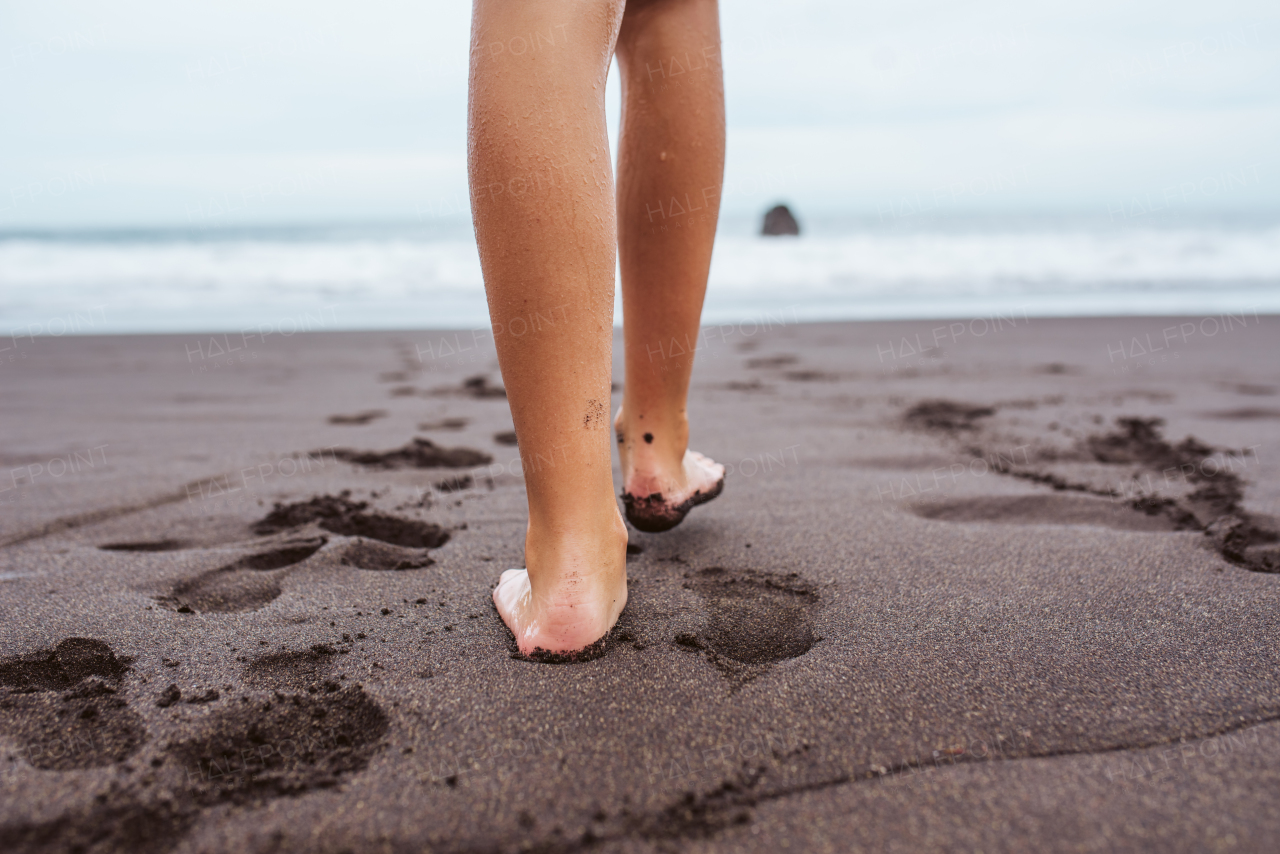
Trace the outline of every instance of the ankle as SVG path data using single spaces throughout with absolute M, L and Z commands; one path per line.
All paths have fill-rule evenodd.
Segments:
M 686 412 L 665 413 L 652 409 L 638 412 L 633 418 L 624 405 L 615 424 L 625 476 L 636 470 L 647 473 L 674 472 L 681 468 L 684 455 L 688 445 L 689 424 Z
M 628 537 L 626 527 L 615 503 L 611 501 L 606 511 L 591 519 L 559 524 L 536 524 L 532 519 L 526 534 L 525 559 L 532 583 L 537 586 L 562 587 L 570 580 L 585 596 L 599 589 L 616 583 L 618 571 L 625 577 L 625 553 Z

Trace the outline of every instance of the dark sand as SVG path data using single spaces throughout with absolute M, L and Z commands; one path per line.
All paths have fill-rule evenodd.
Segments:
M 944 322 L 742 326 L 709 333 L 691 392 L 694 447 L 731 467 L 724 494 L 665 535 L 632 534 L 630 602 L 605 656 L 583 664 L 545 665 L 518 660 L 488 597 L 501 569 L 520 566 L 525 515 L 517 452 L 491 346 L 440 357 L 442 344 L 471 346 L 471 333 L 365 333 L 276 336 L 213 359 L 207 336 L 36 339 L 0 366 L 0 851 L 815 851 L 943 849 L 969 851 L 1278 850 L 1280 842 L 1280 586 L 1275 517 L 1280 516 L 1280 319 L 1249 317 L 1209 336 L 1210 323 L 1150 354 L 1183 319 L 1036 320 L 955 335 Z

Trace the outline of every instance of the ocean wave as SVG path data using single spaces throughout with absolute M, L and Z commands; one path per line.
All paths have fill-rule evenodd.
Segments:
M 1253 305 L 1263 311 L 1280 311 L 1280 226 L 1249 228 L 1207 227 L 1096 229 L 851 230 L 796 238 L 765 238 L 722 232 L 712 260 L 707 317 L 724 321 L 786 306 L 804 318 L 955 316 L 1018 303 L 1039 314 L 1184 313 Z M 0 323 L 11 327 L 94 306 L 107 306 L 95 331 L 184 331 L 195 328 L 237 329 L 296 307 L 340 306 L 334 323 L 341 328 L 460 327 L 483 325 L 487 314 L 476 244 L 456 234 L 435 239 L 402 234 L 252 236 L 241 233 L 221 238 L 119 238 L 15 236 L 0 239 Z M 678 232 L 657 238 L 680 240 Z

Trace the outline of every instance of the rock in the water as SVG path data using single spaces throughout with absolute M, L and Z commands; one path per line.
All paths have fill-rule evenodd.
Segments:
M 786 205 L 777 205 L 766 213 L 763 224 L 762 235 L 771 236 L 789 235 L 798 236 L 800 232 L 797 221 Z

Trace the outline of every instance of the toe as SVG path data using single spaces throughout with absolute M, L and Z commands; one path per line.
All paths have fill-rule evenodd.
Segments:
M 718 480 L 724 476 L 725 468 L 722 464 L 719 464 L 707 456 L 697 452 L 689 451 L 688 453 L 695 464 L 704 471 L 708 473 L 714 480 Z

